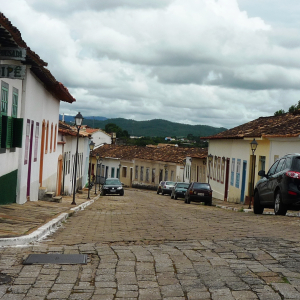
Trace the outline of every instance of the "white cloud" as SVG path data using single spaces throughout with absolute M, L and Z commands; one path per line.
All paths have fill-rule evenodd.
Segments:
M 54 0 L 50 1 L 26 0 L 0 0 L 1 10 L 20 31 L 28 46 L 49 63 L 49 69 L 57 79 L 67 86 L 78 102 L 71 105 L 62 102 L 61 111 L 70 114 L 75 114 L 80 111 L 85 115 L 132 118 L 138 120 L 161 118 L 176 122 L 230 127 L 238 125 L 264 115 L 271 115 L 280 108 L 287 110 L 290 105 L 298 102 L 300 74 L 299 53 L 300 48 L 298 19 L 280 18 L 280 22 L 276 22 L 279 11 L 291 12 L 293 17 L 296 11 L 300 12 L 300 6 L 294 0 L 286 0 L 290 3 L 283 8 L 281 1 L 276 1 L 269 5 L 267 16 L 265 4 L 257 0 L 146 0 L 101 0 Z

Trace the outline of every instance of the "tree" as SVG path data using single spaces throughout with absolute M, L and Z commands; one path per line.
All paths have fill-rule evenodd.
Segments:
M 285 111 L 282 109 L 279 110 L 274 113 L 274 116 L 277 116 L 285 114 Z

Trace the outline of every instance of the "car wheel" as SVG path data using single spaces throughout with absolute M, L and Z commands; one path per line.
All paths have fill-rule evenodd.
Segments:
M 185 203 L 190 204 L 191 201 L 189 195 L 187 198 L 187 202 Z
M 274 209 L 275 215 L 285 215 L 287 211 L 287 208 L 282 202 L 281 192 L 279 191 L 278 190 L 275 196 Z
M 178 198 L 176 193 L 175 192 L 174 199 L 177 200 L 177 198 Z
M 161 194 L 164 195 L 164 191 L 162 191 Z
M 106 195 L 105 191 L 102 191 L 102 195 L 105 196 Z
M 259 193 L 256 191 L 254 195 L 254 199 L 253 208 L 254 214 L 262 214 L 264 210 L 264 208 L 261 204 L 260 202 Z
M 159 191 L 157 189 L 157 194 L 159 194 Z
M 174 197 L 172 193 L 171 193 L 170 197 L 172 198 L 170 199 L 174 199 Z
M 124 195 L 124 191 L 120 193 L 120 196 L 123 196 Z
M 206 200 L 205 205 L 210 206 L 212 206 L 212 199 L 211 199 L 207 201 Z

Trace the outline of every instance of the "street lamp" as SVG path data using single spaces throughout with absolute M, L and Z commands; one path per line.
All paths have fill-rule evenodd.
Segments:
M 76 145 L 75 162 L 75 166 L 73 182 L 73 200 L 71 204 L 74 205 L 76 205 L 75 198 L 76 186 L 77 168 L 78 149 L 78 144 L 79 136 L 80 126 L 81 128 L 83 118 L 80 112 L 75 116 L 75 124 L 77 128 L 77 141 Z
M 88 195 L 87 199 L 90 199 L 90 187 L 91 171 L 91 166 L 92 168 L 91 159 L 91 154 L 94 148 L 95 144 L 91 139 L 91 141 L 89 145 L 90 152 L 89 159 L 90 157 L 89 173 L 89 178 L 88 191 Z
M 97 181 L 98 167 L 98 162 L 100 155 L 99 157 L 99 153 L 97 153 L 96 156 L 96 168 L 95 183 L 95 195 L 97 195 L 96 189 Z
M 99 190 L 100 192 L 101 181 L 102 167 L 102 163 L 103 159 L 101 158 L 99 159 L 100 163 L 100 167 L 99 178 Z
M 211 163 L 213 159 L 213 155 L 211 154 L 208 155 L 209 166 L 209 170 L 208 183 L 210 182 L 210 171 Z
M 252 164 L 251 181 L 251 189 L 249 197 L 249 207 L 247 208 L 251 209 L 252 196 L 254 191 L 254 181 L 255 167 L 255 163 L 254 154 L 257 148 L 258 144 L 254 138 L 250 144 L 251 149 L 252 153 Z
M 185 182 L 184 178 L 185 170 L 186 163 L 186 159 L 184 159 L 183 162 L 184 169 L 183 170 L 183 182 Z

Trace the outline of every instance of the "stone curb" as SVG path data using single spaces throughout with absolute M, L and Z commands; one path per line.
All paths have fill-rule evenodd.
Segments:
M 33 232 L 27 235 L 9 238 L 0 238 L 0 247 L 11 246 L 22 246 L 39 240 L 44 238 L 48 235 L 56 230 L 61 224 L 63 222 L 68 218 L 78 211 L 83 210 L 88 206 L 92 204 L 96 200 L 101 196 L 99 195 L 93 199 L 83 203 L 73 208 L 71 208 L 69 212 L 60 214 L 59 216 L 53 219 L 47 223 L 43 225 Z

